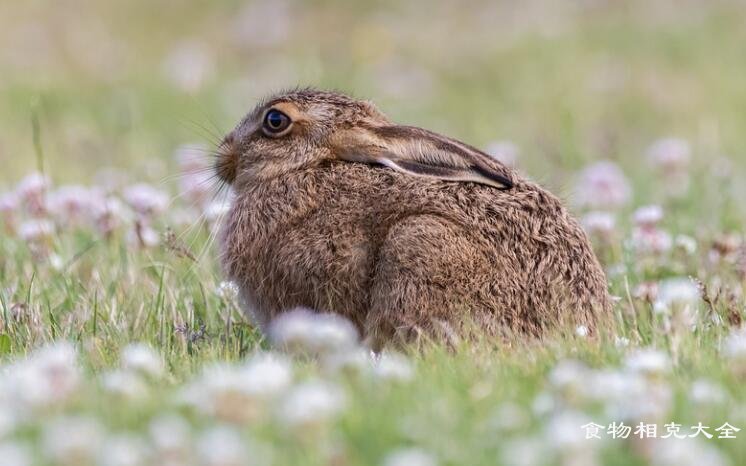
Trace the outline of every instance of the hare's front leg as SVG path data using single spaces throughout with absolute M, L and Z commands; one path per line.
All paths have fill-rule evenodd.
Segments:
M 387 341 L 401 339 L 410 341 L 422 335 L 430 336 L 450 330 L 474 305 L 480 282 L 484 282 L 485 272 L 485 258 L 459 227 L 445 219 L 434 215 L 419 215 L 405 218 L 390 229 L 380 250 L 375 268 L 370 297 L 370 306 L 366 322 L 366 334 L 374 349 L 378 349 Z

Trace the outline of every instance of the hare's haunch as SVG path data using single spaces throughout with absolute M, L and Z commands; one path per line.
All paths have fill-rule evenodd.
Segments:
M 221 261 L 227 276 L 238 284 L 243 307 L 263 328 L 275 315 L 300 306 L 347 316 L 376 345 L 400 336 L 407 340 L 418 334 L 437 335 L 471 321 L 491 332 L 509 329 L 535 334 L 563 322 L 592 327 L 610 310 L 605 277 L 581 228 L 553 195 L 472 146 L 423 129 L 393 124 L 371 104 L 336 93 L 305 89 L 278 94 L 255 107 L 223 141 L 215 168 L 221 179 L 232 185 L 236 195 L 221 234 Z

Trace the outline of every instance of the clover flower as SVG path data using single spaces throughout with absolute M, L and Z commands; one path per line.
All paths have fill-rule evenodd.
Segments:
M 285 426 L 303 429 L 316 427 L 331 420 L 343 411 L 346 406 L 346 394 L 342 389 L 333 383 L 319 380 L 310 380 L 293 387 L 281 401 L 277 415 L 280 422 Z
M 231 422 L 243 422 L 259 418 L 264 414 L 268 402 L 285 392 L 292 381 L 292 369 L 290 363 L 284 357 L 271 353 L 257 353 L 243 365 L 235 366 L 224 364 L 209 366 L 203 370 L 202 375 L 185 389 L 184 396 L 185 401 L 207 415 Z
M 162 376 L 164 371 L 164 363 L 161 355 L 150 346 L 142 343 L 131 343 L 122 350 L 120 359 L 122 368 L 131 371 L 153 378 L 158 378 Z
M 655 167 L 665 174 L 669 174 L 672 172 L 678 172 L 687 169 L 690 161 L 692 149 L 688 141 L 678 138 L 669 137 L 660 139 L 652 143 L 647 150 L 647 157 L 654 167 Z
M 316 313 L 304 308 L 299 308 L 280 315 L 271 322 L 269 328 L 269 336 L 275 346 L 294 352 L 317 355 L 346 350 L 353 348 L 358 344 L 358 334 L 356 329 L 350 321 L 336 314 L 326 314 Z
M 5 382 L 14 399 L 18 404 L 17 408 L 22 409 L 28 408 L 32 410 L 43 407 L 63 403 L 74 395 L 81 382 L 81 374 L 77 361 L 77 352 L 73 346 L 66 342 L 57 342 L 36 350 L 26 358 L 12 364 L 8 369 Z
M 383 460 L 383 466 L 437 466 L 438 462 L 433 454 L 421 448 L 413 447 L 409 447 L 405 448 L 400 448 L 388 453 Z
M 211 428 L 201 434 L 197 440 L 197 450 L 202 464 L 206 466 L 237 466 L 248 465 L 248 458 L 250 458 L 250 453 L 246 447 L 246 443 L 238 432 L 231 428 L 223 426 Z
M 64 417 L 52 421 L 44 427 L 42 435 L 42 442 L 45 454 L 54 464 L 68 466 L 76 466 L 93 463 L 99 454 L 99 448 L 104 436 L 103 428 L 95 419 L 84 417 Z
M 144 183 L 138 183 L 125 188 L 123 192 L 123 197 L 125 201 L 132 209 L 143 217 L 150 218 L 155 215 L 164 211 L 169 203 L 169 199 L 168 195 L 148 184 Z
M 586 167 L 580 174 L 576 196 L 577 202 L 582 206 L 589 207 L 594 209 L 605 208 L 616 208 L 624 205 L 629 201 L 631 194 L 631 188 L 622 170 L 614 163 L 610 161 L 601 161 Z

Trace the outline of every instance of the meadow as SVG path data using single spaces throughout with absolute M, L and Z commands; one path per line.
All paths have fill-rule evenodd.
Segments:
M 682 465 L 739 466 L 746 463 L 746 205 L 746 3 L 717 1 L 448 2 L 224 1 L 139 0 L 127 1 L 0 2 L 0 330 L 0 463 L 4 466 L 61 465 L 255 465 L 404 466 L 503 465 L 507 466 Z M 372 100 L 394 120 L 442 132 L 478 146 L 560 195 L 585 227 L 604 266 L 615 301 L 613 327 L 593 334 L 583 327 L 559 330 L 539 340 L 520 338 L 466 340 L 370 354 L 346 321 L 299 312 L 291 315 L 269 342 L 237 308 L 235 285 L 221 278 L 214 238 L 231 196 L 210 177 L 210 155 L 224 134 L 265 94 L 296 84 L 338 89 Z

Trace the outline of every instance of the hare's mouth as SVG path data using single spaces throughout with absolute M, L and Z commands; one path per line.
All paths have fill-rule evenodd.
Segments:
M 214 167 L 217 175 L 221 180 L 229 184 L 233 183 L 236 177 L 239 158 L 239 153 L 236 146 L 234 137 L 232 133 L 230 133 L 225 138 L 218 148 L 217 155 Z

